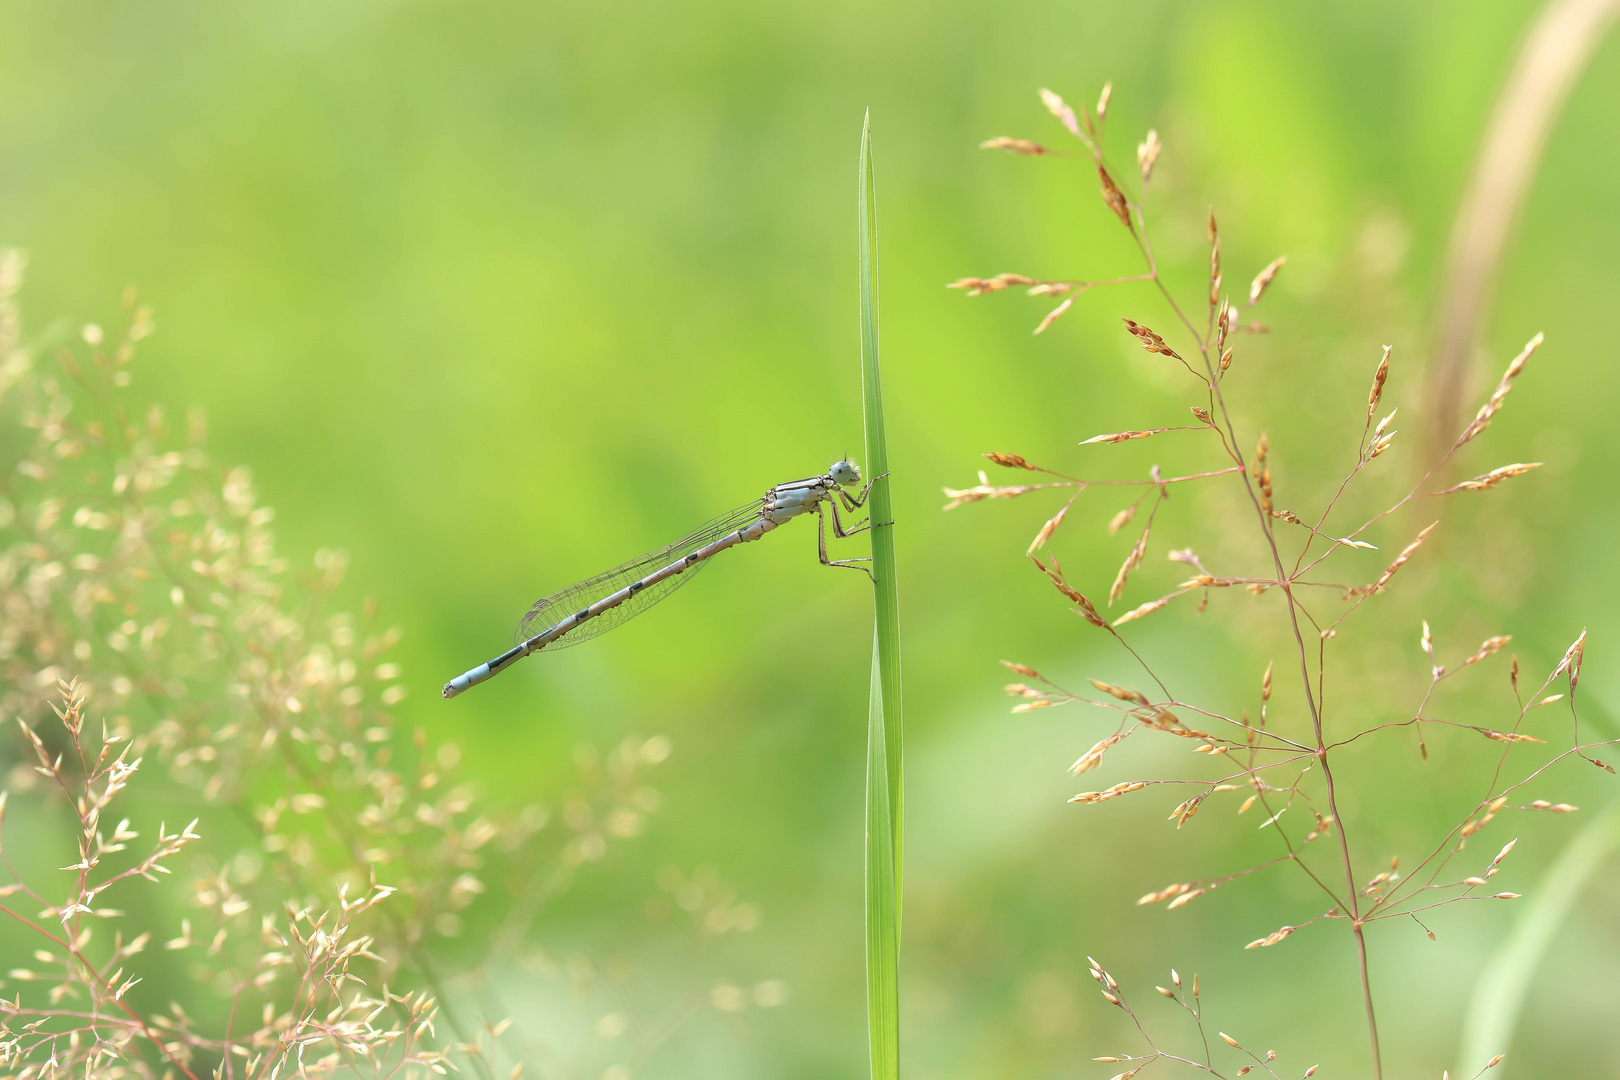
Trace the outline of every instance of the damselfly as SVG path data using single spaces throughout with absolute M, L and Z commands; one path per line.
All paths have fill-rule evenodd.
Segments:
M 827 556 L 825 507 L 831 510 L 833 533 L 843 539 L 871 527 L 867 520 L 844 528 L 838 505 L 853 513 L 866 503 L 872 481 L 853 494 L 848 489 L 861 483 L 858 468 L 846 459 L 833 463 L 826 474 L 775 486 L 762 497 L 708 523 L 689 536 L 535 602 L 517 627 L 515 647 L 445 683 L 442 696 L 448 699 L 506 669 L 512 662 L 546 647 L 558 649 L 585 641 L 620 625 L 658 603 L 695 575 L 711 557 L 733 546 L 758 539 L 786 521 L 814 511 L 818 518 L 818 552 L 822 565 L 860 568 L 865 558 L 834 560 Z

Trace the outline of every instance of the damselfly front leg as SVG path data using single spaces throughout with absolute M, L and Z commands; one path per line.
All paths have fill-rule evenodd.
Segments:
M 873 478 L 856 495 L 852 495 L 842 487 L 833 487 L 837 497 L 828 500 L 833 512 L 833 524 L 835 536 L 843 539 L 872 528 L 869 518 L 857 522 L 846 530 L 843 526 L 839 512 L 838 502 L 841 500 L 850 512 L 860 509 L 868 499 L 876 481 L 889 475 L 885 473 Z
M 851 511 L 861 508 L 867 500 L 876 482 L 888 476 L 887 472 L 869 480 L 857 495 L 852 495 L 841 487 L 836 488 L 837 492 Z

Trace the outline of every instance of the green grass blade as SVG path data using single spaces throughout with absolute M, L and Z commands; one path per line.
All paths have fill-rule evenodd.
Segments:
M 871 150 L 870 115 L 868 111 L 861 138 L 858 179 L 860 329 L 867 475 L 875 478 L 869 504 L 876 615 L 868 730 L 866 920 L 869 1032 L 873 1080 L 893 1080 L 898 1077 L 898 960 L 900 929 L 902 826 L 902 714 L 898 604 L 893 515 L 879 363 L 878 252 L 875 210 L 875 179 Z
M 879 673 L 882 649 L 875 634 L 868 724 L 866 863 L 866 932 L 868 1009 L 871 1073 L 873 1080 L 895 1080 L 898 1076 L 898 942 L 899 930 L 897 886 L 889 824 L 892 820 L 885 718 Z
M 1459 1054 L 1458 1072 L 1469 1076 L 1494 1054 L 1507 1052 L 1525 999 L 1542 957 L 1594 873 L 1620 844 L 1620 800 L 1615 800 L 1599 813 L 1566 847 L 1538 884 L 1508 940 L 1492 955 L 1476 985 L 1465 1021 Z M 1511 1061 L 1491 1072 L 1495 1077 L 1511 1066 Z

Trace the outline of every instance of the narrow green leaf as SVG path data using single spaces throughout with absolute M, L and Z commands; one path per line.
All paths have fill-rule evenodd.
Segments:
M 1620 800 L 1615 800 L 1599 813 L 1565 848 L 1532 893 L 1510 937 L 1494 952 L 1477 982 L 1465 1021 L 1458 1062 L 1460 1075 L 1469 1075 L 1495 1054 L 1508 1052 L 1524 1001 L 1544 954 L 1591 878 L 1620 843 Z M 1510 1061 L 1492 1071 L 1492 1076 L 1504 1076 Z
M 879 363 L 878 263 L 874 175 L 869 111 L 862 129 L 858 171 L 859 277 L 862 376 L 867 471 L 874 480 L 868 507 L 871 523 L 872 573 L 875 590 L 875 632 L 868 729 L 867 798 L 866 927 L 869 1032 L 872 1080 L 895 1080 L 899 1073 L 898 1038 L 898 960 L 900 929 L 902 829 L 902 703 L 894 525 Z
M 867 983 L 871 1075 L 874 1080 L 896 1080 L 898 1073 L 898 945 L 899 927 L 895 864 L 889 827 L 892 820 L 891 811 L 886 728 L 879 673 L 882 652 L 875 633 L 868 727 L 866 853 L 866 927 Z

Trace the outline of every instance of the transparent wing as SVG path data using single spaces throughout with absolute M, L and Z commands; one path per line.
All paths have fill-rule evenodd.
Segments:
M 535 636 L 572 614 L 737 530 L 758 519 L 765 500 L 760 499 L 713 519 L 686 537 L 537 601 L 520 621 L 514 636 L 519 643 Z M 544 646 L 553 651 L 585 641 L 618 627 L 663 600 L 708 564 L 706 558 L 684 571 L 647 588 Z

